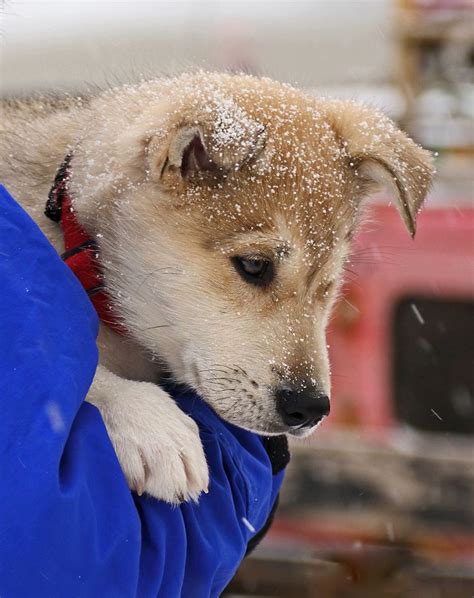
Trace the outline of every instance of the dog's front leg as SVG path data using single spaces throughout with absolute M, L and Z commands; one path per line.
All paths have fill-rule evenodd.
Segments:
M 126 380 L 112 373 L 103 366 L 99 366 L 86 400 L 98 407 L 130 488 L 140 493 L 145 492 L 159 499 L 176 504 L 191 499 L 196 500 L 201 492 L 208 490 L 208 469 L 197 426 L 193 420 L 181 411 L 169 395 L 159 387 L 151 383 Z

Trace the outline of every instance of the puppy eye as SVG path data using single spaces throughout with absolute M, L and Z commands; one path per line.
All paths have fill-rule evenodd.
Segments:
M 239 274 L 246 282 L 262 287 L 266 286 L 274 279 L 274 265 L 272 261 L 262 258 L 250 258 L 235 256 L 230 259 Z

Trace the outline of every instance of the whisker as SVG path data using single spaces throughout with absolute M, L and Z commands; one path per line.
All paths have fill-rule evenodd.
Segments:
M 206 379 L 208 380 L 203 380 L 203 382 L 217 390 L 227 390 L 229 389 L 229 385 L 223 382 L 217 381 L 215 381 L 211 379 Z
M 223 400 L 236 398 L 236 394 L 234 393 L 230 393 L 232 394 L 222 395 L 216 395 L 215 398 L 219 400 Z
M 211 369 L 207 369 L 199 370 L 200 372 L 207 373 L 211 373 L 211 374 L 215 372 L 215 373 L 228 375 L 235 374 L 235 370 L 225 370 L 218 368 L 215 368 Z
M 228 382 L 238 382 L 238 380 L 234 378 L 230 377 L 220 376 L 214 376 L 210 377 L 206 377 L 202 379 L 213 380 L 217 381 L 220 380 L 224 380 Z
M 223 385 L 227 385 L 231 383 L 235 384 L 235 380 L 231 378 L 227 378 L 217 377 L 216 378 L 212 377 L 203 377 L 202 379 L 203 381 L 215 384 Z
M 201 372 L 217 372 L 226 373 L 230 370 L 226 369 L 220 368 L 204 368 L 199 370 Z
M 136 288 L 135 291 L 138 291 L 149 279 L 149 278 L 158 273 L 163 273 L 167 274 L 176 275 L 183 274 L 185 271 L 169 266 L 171 267 L 167 267 L 159 268 L 146 274 L 143 279 Z
M 170 324 L 165 324 L 161 325 L 158 325 L 140 329 L 138 330 L 142 331 L 146 331 L 155 329 L 172 327 L 174 325 Z
M 248 377 L 248 373 L 240 366 L 234 364 L 234 365 L 229 366 L 222 364 L 216 364 L 218 363 L 214 364 L 219 367 L 221 367 L 233 370 L 235 373 L 235 370 L 237 370 L 241 372 L 247 377 Z

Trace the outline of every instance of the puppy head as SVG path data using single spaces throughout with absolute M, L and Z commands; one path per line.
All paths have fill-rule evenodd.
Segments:
M 82 180 L 83 202 L 89 202 L 88 209 L 77 200 L 78 215 L 99 235 L 109 291 L 130 333 L 151 353 L 163 360 L 176 379 L 195 388 L 221 416 L 235 424 L 266 434 L 289 432 L 299 437 L 308 434 L 329 411 L 330 382 L 325 330 L 337 293 L 351 236 L 361 217 L 364 199 L 382 184 L 392 193 L 409 232 L 414 235 L 416 216 L 432 178 L 431 157 L 379 113 L 354 103 L 317 100 L 290 87 L 264 79 L 239 76 L 199 74 L 133 91 L 134 106 L 141 104 L 128 126 L 108 123 L 101 143 L 112 180 L 102 186 L 100 199 L 86 188 L 89 182 Z M 121 111 L 129 116 L 130 95 L 124 94 Z M 86 166 L 89 143 L 80 160 Z

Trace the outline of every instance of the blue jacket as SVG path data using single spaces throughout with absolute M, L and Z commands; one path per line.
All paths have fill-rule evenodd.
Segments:
M 218 596 L 232 578 L 252 539 L 265 525 L 274 506 L 283 475 L 272 463 L 268 449 L 272 442 L 224 422 L 194 394 L 175 390 L 175 397 L 182 409 L 198 422 L 210 469 L 210 493 L 201 497 L 198 504 L 187 503 L 175 508 L 146 496 L 139 497 L 130 493 L 97 408 L 83 402 L 97 366 L 96 338 L 98 319 L 83 289 L 32 220 L 0 186 L 0 598 L 153 597 L 199 597 Z

